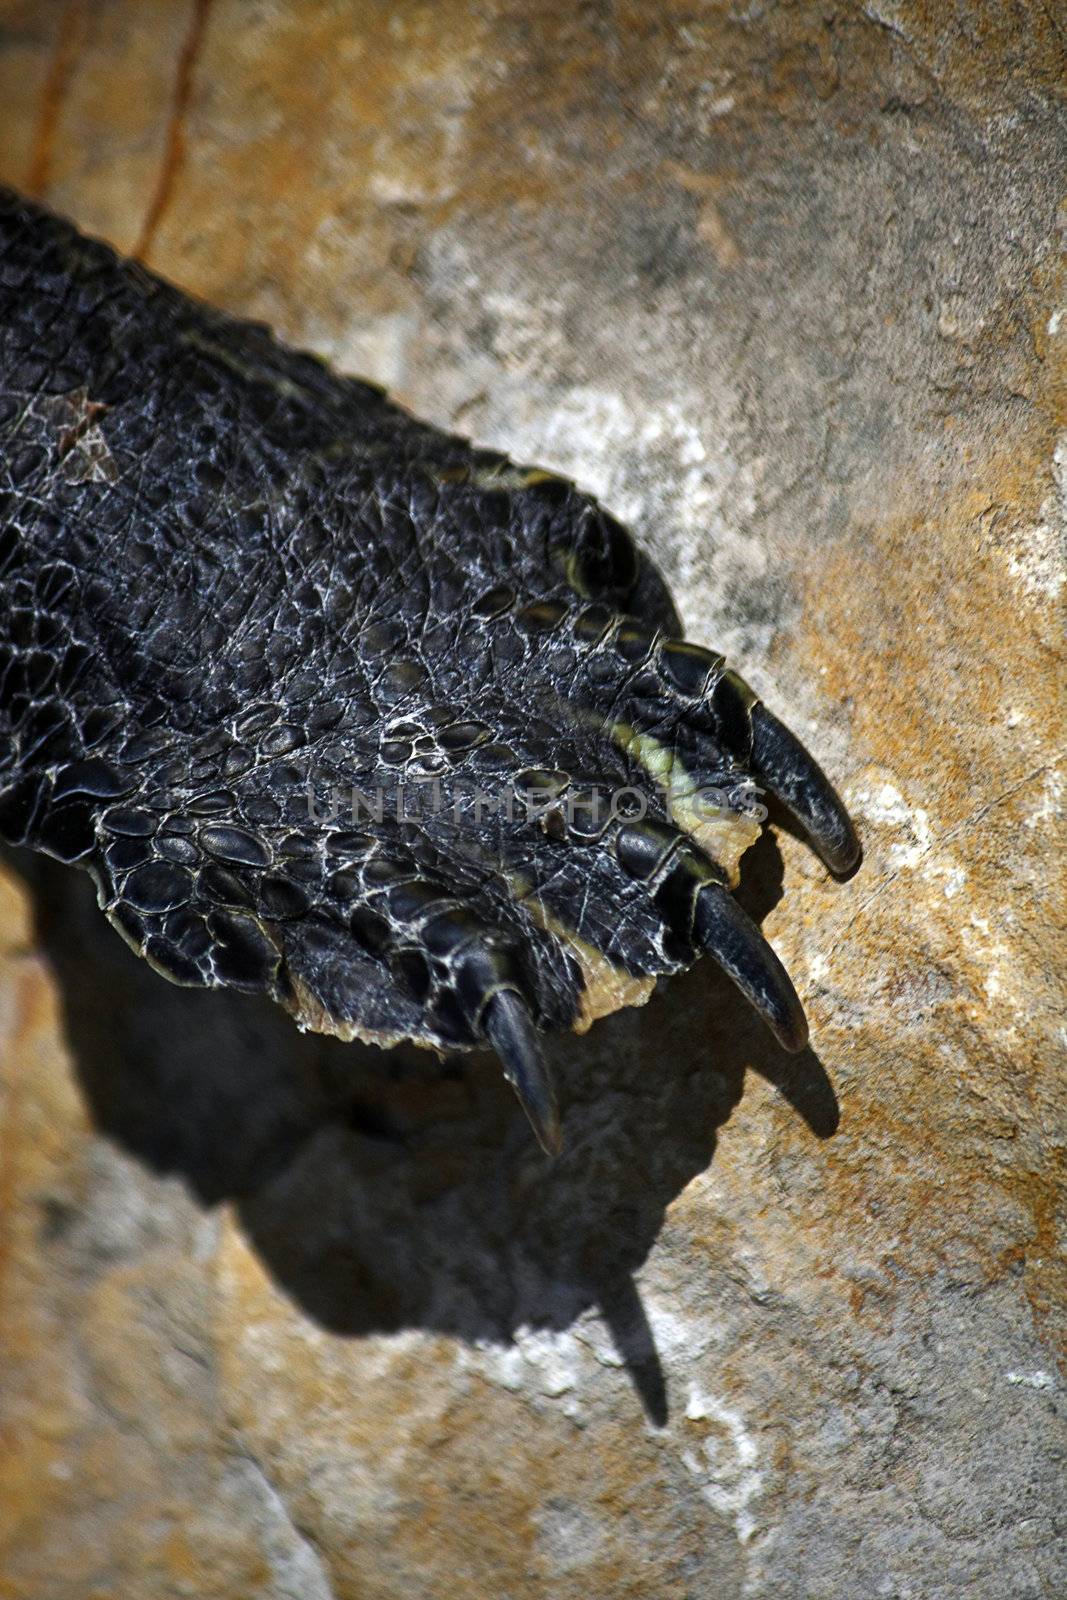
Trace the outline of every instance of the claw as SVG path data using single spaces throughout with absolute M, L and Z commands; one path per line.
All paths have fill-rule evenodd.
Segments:
M 796 1052 L 804 1048 L 808 1038 L 808 1027 L 802 1006 L 785 968 L 758 928 L 722 885 L 707 882 L 696 899 L 695 934 L 702 947 L 714 958 L 763 1018 L 786 1050 Z
M 489 1000 L 482 1014 L 481 1025 L 487 1039 L 499 1057 L 506 1077 L 514 1089 L 540 1144 L 548 1155 L 559 1154 L 562 1141 L 558 1107 L 550 1072 L 541 1052 L 539 1041 L 527 1006 L 521 995 L 514 989 L 499 989 Z
M 713 700 L 726 743 L 792 816 L 830 872 L 840 876 L 852 871 L 860 859 L 861 849 L 855 830 L 844 806 L 824 772 L 806 748 L 760 700 L 739 675 L 728 669 L 717 682 Z
M 511 954 L 491 935 L 476 938 L 461 955 L 455 975 L 455 992 L 475 1031 L 482 1033 L 500 1058 L 505 1076 L 511 1083 L 543 1149 L 551 1156 L 560 1152 L 561 1132 L 555 1092 L 549 1069 L 545 1063 L 527 1002 L 519 990 Z
M 861 847 L 853 825 L 843 804 L 822 769 L 797 738 L 762 703 L 756 702 L 751 711 L 752 739 L 752 769 L 801 826 L 812 846 L 830 871 L 837 876 L 851 872 L 860 859 Z
M 616 841 L 618 859 L 630 876 L 648 883 L 660 879 L 652 894 L 668 928 L 692 951 L 694 944 L 710 954 L 758 1011 L 786 1050 L 797 1052 L 807 1044 L 808 1030 L 803 1009 L 786 970 L 755 924 L 726 889 L 721 869 L 695 844 L 678 831 L 647 821 L 621 829 Z

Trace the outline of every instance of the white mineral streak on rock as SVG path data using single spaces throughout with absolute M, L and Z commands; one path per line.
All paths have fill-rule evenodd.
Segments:
M 1051 467 L 1053 490 L 1042 503 L 1039 521 L 1014 532 L 1009 545 L 1008 570 L 1029 600 L 1042 603 L 1056 600 L 1067 581 L 1067 434 L 1058 440 L 1053 452 Z
M 758 1448 L 739 1411 L 693 1384 L 690 1388 L 685 1414 L 689 1421 L 707 1421 L 714 1424 L 697 1451 L 685 1450 L 682 1461 L 700 1485 L 702 1494 L 714 1509 L 732 1517 L 740 1544 L 748 1544 L 757 1528 L 753 1505 L 763 1485 L 763 1474 L 758 1465 Z

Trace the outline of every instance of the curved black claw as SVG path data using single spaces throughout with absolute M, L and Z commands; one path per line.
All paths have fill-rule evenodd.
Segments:
M 810 843 L 830 871 L 839 877 L 850 872 L 860 860 L 861 847 L 850 817 L 828 778 L 814 758 L 782 722 L 759 701 L 751 708 L 752 746 L 752 772 L 785 807 L 803 830 Z
M 808 1041 L 808 1025 L 801 1003 L 785 968 L 758 928 L 723 886 L 707 882 L 697 897 L 695 913 L 695 935 L 702 947 L 713 957 L 765 1020 L 783 1047 L 790 1052 L 799 1052 Z
M 499 989 L 489 1000 L 482 1015 L 481 1025 L 487 1039 L 499 1057 L 506 1077 L 514 1089 L 542 1148 L 551 1156 L 559 1153 L 562 1141 L 557 1101 L 550 1072 L 542 1054 L 537 1033 L 525 1002 L 514 989 Z
M 762 702 L 739 675 L 728 668 L 715 685 L 714 700 L 722 731 L 729 745 L 767 789 L 787 809 L 827 868 L 838 877 L 850 873 L 860 860 L 861 847 L 849 815 L 825 773 L 804 745 Z

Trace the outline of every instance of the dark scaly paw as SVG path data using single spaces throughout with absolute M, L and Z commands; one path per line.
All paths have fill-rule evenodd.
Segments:
M 559 1117 L 537 1030 L 575 1026 L 647 997 L 656 978 L 711 953 L 787 1049 L 801 1049 L 808 1033 L 797 995 L 776 956 L 730 895 L 742 853 L 758 837 L 760 788 L 780 799 L 832 872 L 849 871 L 860 850 L 842 803 L 811 756 L 717 655 L 685 641 L 663 580 L 617 522 L 572 485 L 416 423 L 369 386 L 339 378 L 256 329 L 197 306 L 21 201 L 0 196 L 0 432 L 3 465 L 0 834 L 87 868 L 108 917 L 133 946 L 173 982 L 268 991 L 304 1026 L 385 1044 L 408 1038 L 442 1050 L 492 1045 L 546 1149 L 558 1148 Z

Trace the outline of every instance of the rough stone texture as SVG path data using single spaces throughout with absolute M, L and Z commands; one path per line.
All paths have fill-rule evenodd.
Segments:
M 549 1171 L 490 1062 L 450 1067 L 299 1036 L 268 1008 L 170 989 L 139 966 L 95 914 L 76 875 L 13 861 L 0 904 L 0 1038 L 4 1126 L 0 1192 L 0 1595 L 17 1600 L 265 1596 L 268 1600 L 631 1597 L 1034 1597 L 1067 1591 L 1067 1555 L 1055 1523 L 1064 1452 L 1056 1342 L 1063 1329 L 1063 896 L 1054 841 L 1067 414 L 1065 24 L 1058 6 L 782 5 L 373 4 L 0 0 L 0 177 L 34 191 L 184 285 L 382 382 L 427 417 L 575 475 L 633 523 L 675 583 L 690 636 L 724 649 L 825 758 L 862 823 L 868 856 L 851 884 L 835 886 L 785 833 L 749 854 L 745 894 L 801 984 L 815 1047 L 796 1063 L 779 1056 L 705 968 L 556 1050 L 567 1102 L 567 1154 Z

